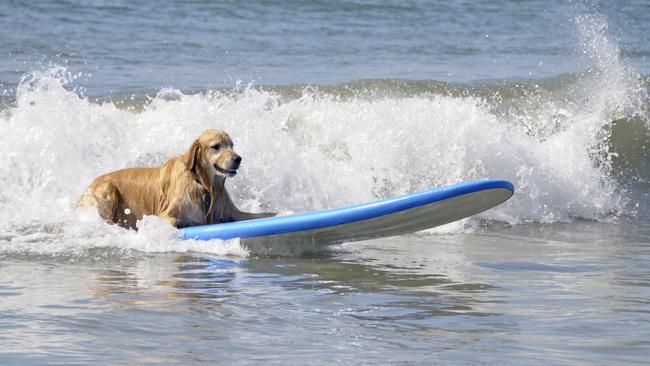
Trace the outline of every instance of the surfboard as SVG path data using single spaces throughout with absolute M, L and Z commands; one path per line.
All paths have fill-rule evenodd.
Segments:
M 398 197 L 343 207 L 268 218 L 209 225 L 189 227 L 179 230 L 179 236 L 184 239 L 204 240 L 241 238 L 248 242 L 255 241 L 259 243 L 309 243 L 332 244 L 412 233 L 442 225 L 483 212 L 508 200 L 514 194 L 514 186 L 510 182 L 502 180 L 483 180 L 463 183 L 429 190 Z

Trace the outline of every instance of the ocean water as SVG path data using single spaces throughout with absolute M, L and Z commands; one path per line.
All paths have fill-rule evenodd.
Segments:
M 647 364 L 650 354 L 650 159 L 650 4 L 644 1 L 597 2 L 565 1 L 459 1 L 444 4 L 426 1 L 246 1 L 75 1 L 39 2 L 9 1 L 0 5 L 0 230 L 0 365 L 63 364 L 379 364 Z M 311 210 L 363 202 L 474 179 L 508 179 L 516 185 L 516 195 L 505 204 L 471 218 L 413 235 L 316 248 L 277 245 L 269 256 L 236 240 L 201 242 L 176 240 L 176 230 L 154 217 L 144 218 L 138 232 L 125 230 L 74 210 L 74 201 L 95 176 L 118 168 L 156 165 L 181 152 L 207 127 L 228 130 L 244 160 L 240 173 L 227 184 L 238 205 L 245 210 Z

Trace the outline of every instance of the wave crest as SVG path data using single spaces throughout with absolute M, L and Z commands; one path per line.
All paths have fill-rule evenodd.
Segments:
M 210 245 L 186 243 L 156 237 L 156 233 L 166 231 L 147 220 L 138 234 L 100 223 L 90 226 L 77 218 L 72 204 L 94 176 L 123 167 L 160 164 L 171 156 L 182 153 L 202 130 L 209 128 L 225 129 L 233 136 L 238 151 L 245 159 L 240 173 L 229 185 L 237 203 L 245 210 L 310 210 L 361 202 L 474 179 L 507 179 L 514 183 L 518 192 L 508 203 L 452 228 L 456 231 L 471 230 L 481 219 L 511 223 L 571 221 L 575 218 L 595 219 L 633 212 L 626 209 L 630 197 L 626 196 L 612 171 L 619 147 L 611 144 L 615 120 L 636 118 L 648 130 L 647 83 L 620 59 L 618 47 L 610 41 L 600 18 L 579 17 L 576 21 L 583 35 L 584 50 L 595 66 L 581 75 L 536 81 L 467 85 L 404 81 L 358 82 L 338 87 L 269 90 L 250 87 L 193 93 L 167 88 L 150 97 L 133 97 L 120 101 L 94 100 L 83 96 L 83 89 L 69 87 L 76 76 L 59 66 L 29 75 L 17 86 L 15 100 L 0 115 L 0 132 L 4 138 L 0 144 L 0 225 L 2 250 L 64 251 L 76 246 L 110 246 L 147 251 L 210 250 Z M 239 244 L 222 244 L 218 245 L 235 255 L 247 255 Z M 398 85 L 393 92 L 367 93 L 378 85 Z

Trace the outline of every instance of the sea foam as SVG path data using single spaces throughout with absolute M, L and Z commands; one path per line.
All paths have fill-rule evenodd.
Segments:
M 556 89 L 541 88 L 519 95 L 515 83 L 508 98 L 496 93 L 492 98 L 424 93 L 415 96 L 345 97 L 306 89 L 298 98 L 284 98 L 278 93 L 252 87 L 190 93 L 167 87 L 134 108 L 117 107 L 122 104 L 95 100 L 70 86 L 75 77 L 62 66 L 28 74 L 17 87 L 14 103 L 0 113 L 0 184 L 0 251 L 42 254 L 68 252 L 85 248 L 108 247 L 149 252 L 172 251 L 200 251 L 245 256 L 250 253 L 235 241 L 207 243 L 178 241 L 174 229 L 154 218 L 145 218 L 138 233 L 96 221 L 82 220 L 73 207 L 77 198 L 95 176 L 118 168 L 159 165 L 170 157 L 182 153 L 205 128 L 216 128 L 229 132 L 243 161 L 239 174 L 227 184 L 240 208 L 251 211 L 292 209 L 297 212 L 363 202 L 475 179 L 508 179 L 516 185 L 516 194 L 509 202 L 470 219 L 442 228 L 442 232 L 474 230 L 480 220 L 505 222 L 510 224 L 567 222 L 579 218 L 596 220 L 626 213 L 628 199 L 611 173 L 611 160 L 616 154 L 607 143 L 613 120 L 640 115 L 647 106 L 647 96 L 639 76 L 621 60 L 619 48 L 609 38 L 603 18 L 586 16 L 575 19 L 583 40 L 582 49 L 594 66 Z

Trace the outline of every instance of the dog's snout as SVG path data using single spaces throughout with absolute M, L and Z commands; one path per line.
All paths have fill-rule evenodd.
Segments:
M 235 169 L 239 168 L 240 165 L 242 160 L 241 156 L 239 156 L 237 155 L 234 160 L 234 165 Z

